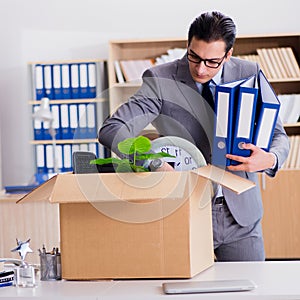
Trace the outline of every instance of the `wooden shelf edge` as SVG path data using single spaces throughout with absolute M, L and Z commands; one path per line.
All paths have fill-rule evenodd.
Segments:
M 296 77 L 292 78 L 279 78 L 281 79 L 270 78 L 268 79 L 270 83 L 280 83 L 295 82 L 300 82 L 300 77 Z
M 98 144 L 98 140 L 96 139 L 67 139 L 65 140 L 55 140 L 55 143 L 58 144 L 76 144 L 89 143 L 93 143 L 97 142 Z M 29 144 L 35 145 L 46 144 L 53 144 L 53 140 L 33 140 L 29 142 L 31 143 Z
M 171 38 L 173 37 L 169 37 L 167 38 L 156 38 L 126 39 L 122 39 L 110 40 L 109 43 L 112 44 L 132 43 L 133 44 L 149 42 L 153 43 L 158 42 L 172 42 L 177 41 L 181 42 L 183 41 L 187 41 L 187 37 L 177 37 Z M 300 34 L 295 32 L 293 33 L 286 33 L 272 34 L 274 33 L 268 34 L 251 34 L 253 35 L 245 34 L 238 35 L 237 34 L 236 39 L 262 38 L 266 38 L 287 37 L 298 37 Z
M 290 127 L 288 128 L 293 127 L 300 127 L 300 122 L 296 122 L 298 123 L 288 124 L 284 124 L 284 127 Z
M 170 37 L 168 38 L 152 38 L 130 39 L 123 39 L 111 40 L 110 39 L 109 44 L 125 44 L 132 43 L 130 44 L 148 43 L 160 43 L 177 42 L 182 42 L 187 41 L 187 38 L 180 37 L 174 38 L 170 38 Z
M 142 83 L 142 81 L 138 81 L 140 82 L 132 82 L 118 83 L 114 83 L 113 82 L 112 87 L 120 88 L 123 88 L 140 87 Z
M 73 60 L 69 59 L 71 60 L 60 60 L 42 61 L 38 61 L 28 62 L 28 65 L 43 64 L 41 65 L 50 64 L 64 64 L 81 63 L 90 63 L 94 62 L 96 63 L 107 62 L 107 60 L 105 59 L 77 59 Z
M 103 103 L 108 101 L 108 99 L 104 98 L 87 98 L 85 99 L 63 99 L 51 100 L 50 99 L 49 104 L 60 104 L 85 103 Z M 42 102 L 39 100 L 31 100 L 30 99 L 29 104 L 34 105 L 38 105 Z

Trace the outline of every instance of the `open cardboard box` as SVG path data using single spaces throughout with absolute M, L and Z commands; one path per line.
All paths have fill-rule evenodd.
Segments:
M 215 181 L 239 193 L 243 192 L 253 187 L 254 183 L 209 165 L 192 171 L 182 172 L 72 174 L 60 174 L 52 178 L 22 198 L 19 202 L 34 200 L 40 201 L 45 200 L 55 203 L 59 203 L 60 211 L 60 221 L 62 277 L 71 280 L 117 278 L 189 278 L 211 266 L 214 261 L 211 210 L 212 186 L 211 181 Z

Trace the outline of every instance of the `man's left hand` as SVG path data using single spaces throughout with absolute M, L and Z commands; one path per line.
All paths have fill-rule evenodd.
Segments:
M 269 153 L 254 145 L 249 143 L 248 144 L 244 143 L 242 148 L 251 150 L 251 154 L 249 157 L 245 157 L 234 155 L 228 154 L 225 156 L 229 159 L 236 160 L 234 161 L 240 162 L 240 164 L 235 166 L 231 165 L 226 168 L 231 171 L 243 171 L 252 172 L 261 171 L 272 167 L 275 163 L 275 159 L 273 154 Z

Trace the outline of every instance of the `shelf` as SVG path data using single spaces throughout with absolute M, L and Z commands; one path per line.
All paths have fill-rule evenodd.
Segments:
M 121 88 L 133 88 L 131 87 L 137 88 L 141 86 L 142 82 L 142 80 L 135 82 L 116 83 L 115 82 L 112 86 L 112 87 Z
M 46 61 L 40 61 L 28 62 L 28 65 L 32 65 L 39 64 L 43 65 L 48 64 L 68 64 L 77 63 L 81 63 L 104 62 L 105 64 L 106 60 L 104 59 L 78 59 L 74 60 L 55 60 L 44 62 Z
M 64 139 L 66 140 L 55 140 L 55 144 L 77 144 L 96 143 L 99 141 L 96 139 L 68 139 L 70 140 Z M 53 144 L 53 140 L 32 140 L 30 143 L 34 145 L 45 144 Z
M 241 55 L 252 54 L 256 53 L 256 49 L 261 48 L 269 48 L 284 47 L 288 46 L 293 48 L 296 53 L 300 53 L 300 34 L 280 34 L 278 35 L 245 35 L 237 36 L 235 45 L 234 46 L 234 50 L 233 55 Z
M 289 128 L 296 127 L 300 127 L 300 122 L 296 122 L 298 123 L 290 124 L 284 124 L 284 127 Z
M 109 100 L 105 98 L 88 98 L 86 99 L 67 99 L 49 100 L 49 104 L 60 104 L 83 103 L 101 103 L 106 102 Z M 29 104 L 33 105 L 37 105 L 41 104 L 41 101 L 39 100 L 31 100 L 30 99 Z
M 109 78 L 109 84 L 110 89 L 110 109 L 112 113 L 120 104 L 126 101 L 131 92 L 132 95 L 139 87 L 141 83 L 117 83 L 114 67 L 114 61 L 118 60 L 142 59 L 155 58 L 164 54 L 171 48 L 187 48 L 187 40 L 184 38 L 168 38 L 166 39 L 140 39 L 134 40 L 130 39 L 126 40 L 114 40 L 110 42 L 108 66 Z M 292 47 L 296 55 L 296 58 L 299 63 L 300 49 L 300 34 L 280 34 L 278 35 L 249 35 L 237 36 L 234 48 L 233 55 L 239 55 L 254 54 L 258 48 L 288 47 Z M 300 93 L 300 78 L 283 78 L 282 80 L 274 79 L 269 80 L 277 94 L 285 94 Z
M 298 78 L 288 78 L 272 79 L 273 78 L 269 79 L 270 84 L 271 83 L 275 83 L 288 82 L 295 82 L 299 84 L 300 80 L 300 78 L 296 77 Z
M 300 122 L 299 122 L 295 124 L 284 124 L 284 127 L 286 132 L 289 136 L 294 135 L 300 135 Z
M 278 82 L 280 81 L 270 80 L 270 82 L 275 91 L 277 95 L 284 94 L 300 94 L 300 80 L 289 80 Z

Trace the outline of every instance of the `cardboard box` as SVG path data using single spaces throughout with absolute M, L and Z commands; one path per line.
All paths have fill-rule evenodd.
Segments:
M 253 187 L 253 183 L 212 166 L 207 166 L 188 172 L 176 172 L 81 174 L 60 174 L 54 177 L 24 197 L 21 201 L 36 200 L 40 201 L 44 199 L 54 203 L 59 203 L 60 209 L 60 222 L 62 273 L 62 278 L 75 280 L 83 279 L 126 278 L 189 278 L 211 266 L 214 262 L 212 229 L 211 208 L 212 187 L 211 180 L 217 181 L 239 193 Z

